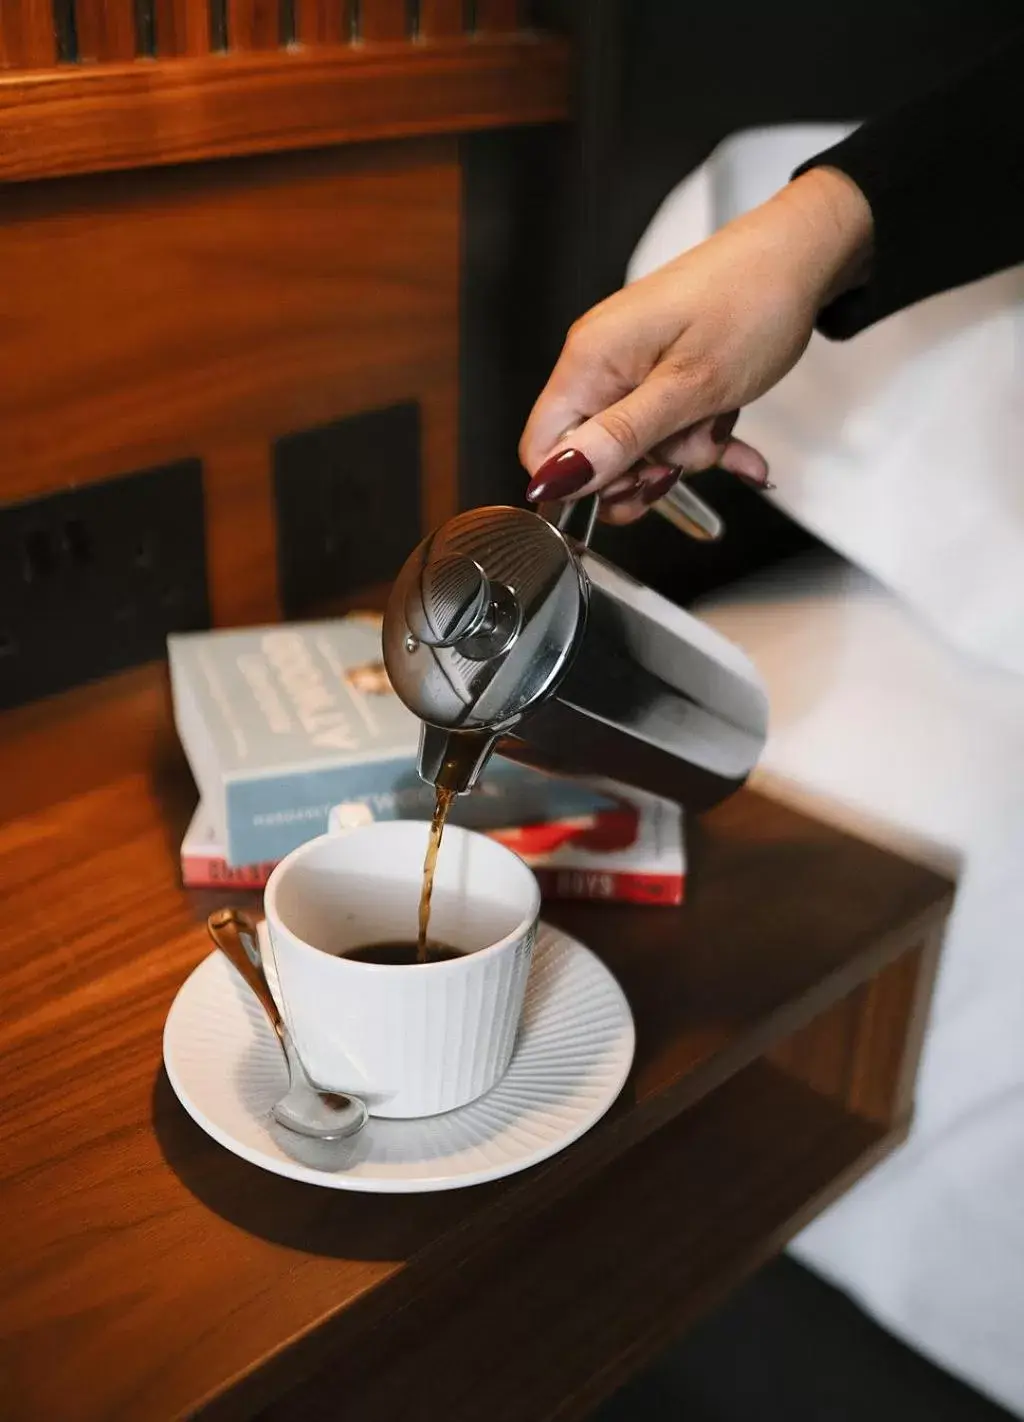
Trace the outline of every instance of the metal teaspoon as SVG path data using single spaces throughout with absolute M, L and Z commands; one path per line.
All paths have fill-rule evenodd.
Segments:
M 303 1136 L 324 1140 L 337 1140 L 356 1134 L 366 1124 L 368 1112 L 364 1102 L 357 1097 L 320 1090 L 308 1077 L 270 990 L 264 971 L 255 924 L 246 914 L 233 908 L 224 908 L 210 915 L 206 924 L 212 941 L 241 975 L 262 1006 L 284 1052 L 289 1074 L 289 1089 L 273 1108 L 272 1114 L 279 1124 Z

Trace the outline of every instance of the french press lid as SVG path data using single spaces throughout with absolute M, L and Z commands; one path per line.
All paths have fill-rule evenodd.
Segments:
M 571 662 L 586 621 L 587 581 L 574 550 L 575 540 L 535 512 L 511 507 L 477 508 L 452 518 L 426 538 L 406 561 L 392 589 L 384 619 L 383 652 L 389 678 L 400 699 L 426 724 L 445 729 L 500 730 L 510 726 L 553 689 Z

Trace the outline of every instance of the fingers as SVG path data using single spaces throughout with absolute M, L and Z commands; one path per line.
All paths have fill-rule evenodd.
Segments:
M 519 446 L 519 457 L 524 468 L 532 474 L 536 473 L 556 448 L 567 448 L 572 442 L 565 432 L 573 431 L 593 413 L 593 409 L 580 409 L 578 401 L 552 391 L 553 380 L 535 404 L 525 427 Z
M 686 471 L 692 473 L 717 466 L 739 416 L 738 409 L 702 421 L 676 433 L 659 444 L 656 453 L 658 459 L 668 464 L 674 464 Z
M 660 464 L 645 464 L 637 466 L 626 476 L 614 482 L 601 496 L 602 514 L 619 506 L 626 507 L 637 506 L 644 510 L 665 495 L 679 477 L 680 471 L 677 467 Z
M 556 429 L 563 431 L 574 422 L 567 402 L 553 397 L 534 410 L 520 449 L 526 465 L 534 473 L 526 495 L 533 502 L 574 498 L 606 489 L 627 474 L 646 453 L 680 429 L 709 413 L 699 409 L 700 391 L 688 391 L 667 376 L 655 373 L 631 392 L 586 420 L 565 439 L 555 436 L 556 448 L 545 450 L 539 466 L 532 461 L 544 447 L 540 439 Z
M 616 481 L 602 497 L 600 516 L 602 521 L 614 525 L 623 525 L 638 521 L 656 503 L 667 494 L 683 470 L 660 464 L 647 466 L 641 473 Z M 732 473 L 760 491 L 772 490 L 767 462 L 758 451 L 741 440 L 728 438 L 713 459 L 699 467 L 704 468 L 717 467 Z M 697 467 L 686 464 L 685 473 L 698 472 Z M 681 445 L 670 443 L 669 447 L 679 452 Z M 690 437 L 688 433 L 678 438 L 683 442 Z M 727 417 L 734 424 L 735 415 Z
M 760 490 L 770 490 L 775 486 L 770 482 L 769 466 L 758 450 L 740 440 L 734 439 L 729 441 L 719 463 L 720 467 L 738 476 Z
M 538 450 L 545 453 L 526 492 L 532 502 L 560 501 L 600 492 L 603 518 L 615 524 L 633 522 L 666 494 L 680 473 L 693 473 L 719 466 L 758 488 L 769 488 L 767 463 L 757 450 L 731 436 L 740 412 L 735 410 L 698 419 L 682 429 L 673 425 L 680 409 L 678 388 L 652 376 L 633 392 L 587 420 L 558 389 L 559 382 L 553 380 L 531 416 L 521 444 L 521 456 L 529 469 Z
M 637 520 L 670 491 L 682 473 L 679 466 L 649 463 L 642 466 L 639 472 L 630 479 L 617 482 L 607 494 L 602 495 L 599 515 L 602 521 L 614 525 L 631 523 Z

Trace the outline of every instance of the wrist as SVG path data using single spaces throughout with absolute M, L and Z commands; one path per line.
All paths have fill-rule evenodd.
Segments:
M 813 298 L 818 311 L 846 292 L 862 284 L 868 279 L 873 251 L 874 224 L 871 209 L 862 191 L 846 174 L 837 169 L 824 166 L 810 169 L 793 180 L 777 196 L 791 209 L 807 245 L 807 270 L 813 282 Z

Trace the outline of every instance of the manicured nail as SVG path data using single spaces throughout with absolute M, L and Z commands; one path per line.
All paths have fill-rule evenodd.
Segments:
M 534 503 L 543 500 L 563 500 L 579 492 L 594 476 L 594 471 L 589 459 L 581 452 L 570 447 L 545 461 L 537 471 L 527 488 L 526 498 Z
M 602 495 L 602 501 L 605 505 L 612 506 L 634 500 L 638 497 L 643 486 L 642 481 L 638 478 L 634 478 L 631 483 L 616 491 L 606 495 Z
M 681 471 L 677 468 L 673 468 L 644 484 L 641 495 L 643 504 L 649 506 L 657 502 L 669 492 L 676 482 Z

